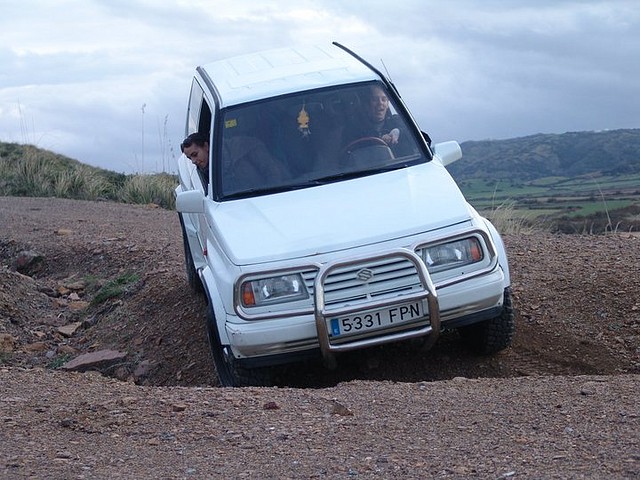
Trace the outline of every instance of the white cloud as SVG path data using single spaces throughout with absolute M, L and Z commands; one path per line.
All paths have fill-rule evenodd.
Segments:
M 196 65 L 235 54 L 296 43 L 340 41 L 383 70 L 387 69 L 420 124 L 437 140 L 499 138 L 537 133 L 628 127 L 638 127 L 640 65 L 635 57 L 640 49 L 640 10 L 633 0 L 571 1 L 500 0 L 443 2 L 417 0 L 398 2 L 372 0 L 364 4 L 334 0 L 286 0 L 275 3 L 243 1 L 62 0 L 58 2 L 27 0 L 20 5 L 4 1 L 0 26 L 3 36 L 0 57 L 0 140 L 34 143 L 89 163 L 120 171 L 149 170 L 166 165 L 168 151 L 181 140 L 190 79 Z

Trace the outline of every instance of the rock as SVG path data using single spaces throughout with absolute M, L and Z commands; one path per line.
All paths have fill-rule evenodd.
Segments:
M 83 320 L 83 328 L 87 329 L 97 324 L 98 323 L 98 319 L 96 315 L 94 315 L 90 317 Z
M 17 342 L 16 338 L 9 334 L 3 333 L 0 336 L 0 353 L 9 353 L 13 351 L 15 346 Z
M 59 345 L 58 348 L 58 352 L 62 354 L 66 354 L 71 355 L 78 353 L 78 350 L 74 348 L 69 345 Z
M 598 382 L 594 381 L 590 381 L 581 385 L 580 390 L 580 394 L 584 396 L 588 396 L 592 395 L 601 394 L 606 391 L 607 386 L 606 383 Z
M 37 290 L 42 293 L 50 297 L 54 298 L 59 296 L 59 294 L 55 289 L 51 288 L 51 287 L 38 285 Z
M 68 302 L 66 299 L 60 298 L 54 298 L 52 301 L 52 305 L 56 308 L 66 308 L 68 304 Z
M 32 250 L 25 250 L 18 253 L 14 261 L 14 269 L 20 273 L 30 275 L 38 272 L 42 268 L 44 261 L 44 256 Z
M 48 346 L 45 342 L 32 342 L 34 343 L 27 344 L 22 347 L 22 349 L 26 352 L 41 352 L 47 350 Z
M 342 416 L 354 416 L 353 412 L 347 407 L 342 404 L 335 399 L 329 400 L 329 413 Z
M 128 353 L 111 350 L 102 350 L 100 351 L 83 354 L 62 365 L 62 369 L 73 371 L 84 371 L 93 369 L 97 369 L 114 364 L 125 359 Z
M 149 376 L 156 366 L 156 364 L 148 360 L 144 360 L 137 365 L 133 373 L 134 379 L 135 377 L 136 382 Z
M 122 365 L 115 369 L 114 373 L 113 371 L 113 376 L 117 379 L 123 381 L 128 381 L 133 380 L 130 374 L 130 370 L 128 366 Z
M 57 330 L 59 333 L 66 337 L 70 337 L 74 335 L 74 334 L 82 324 L 82 322 L 75 322 L 70 324 L 59 327 Z
M 76 311 L 83 310 L 89 307 L 90 303 L 85 301 L 72 301 L 74 302 L 70 302 L 67 306 L 70 310 Z
M 74 419 L 70 418 L 66 418 L 59 421 L 59 425 L 64 428 L 73 428 L 77 423 L 78 422 Z
M 70 291 L 71 290 L 66 287 L 61 285 L 59 286 L 58 286 L 56 290 L 58 294 L 58 295 L 62 295 L 64 296 L 69 295 Z
M 65 282 L 63 286 L 70 290 L 76 291 L 80 291 L 85 289 L 87 285 L 85 281 L 81 280 L 80 281 L 70 282 Z

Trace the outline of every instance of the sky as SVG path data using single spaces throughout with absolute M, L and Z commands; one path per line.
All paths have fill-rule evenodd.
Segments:
M 281 0 L 277 1 L 225 0 L 0 0 L 0 141 L 34 145 L 109 170 L 126 173 L 174 172 L 184 130 L 188 94 L 195 67 L 215 60 L 264 49 L 339 41 L 389 74 L 420 127 L 436 142 L 515 138 L 540 133 L 557 133 L 640 127 L 640 3 L 636 0 L 569 1 L 559 0 L 371 0 L 361 2 L 338 0 Z

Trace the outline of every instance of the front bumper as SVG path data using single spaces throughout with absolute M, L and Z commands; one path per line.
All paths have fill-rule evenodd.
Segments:
M 233 355 L 239 361 L 253 366 L 284 363 L 295 358 L 308 356 L 320 356 L 331 359 L 335 351 L 359 348 L 405 339 L 389 337 L 362 344 L 354 343 L 350 346 L 334 348 L 326 345 L 327 341 L 322 325 L 326 322 L 318 320 L 336 312 L 325 310 L 321 304 L 314 315 L 304 315 L 264 320 L 244 320 L 235 315 L 227 315 L 225 326 Z M 499 315 L 502 307 L 504 286 L 504 277 L 501 268 L 497 267 L 489 273 L 458 283 L 441 287 L 435 286 L 435 293 L 432 297 L 437 299 L 437 310 L 439 317 L 439 328 L 452 328 L 482 321 Z M 434 329 L 419 331 L 424 325 L 416 330 L 405 332 L 407 338 L 434 334 Z M 436 311 L 432 300 L 429 311 Z

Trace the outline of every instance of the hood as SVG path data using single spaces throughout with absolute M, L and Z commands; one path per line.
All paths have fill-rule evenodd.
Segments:
M 433 162 L 371 176 L 288 192 L 220 203 L 212 212 L 214 229 L 223 249 L 234 264 L 243 265 L 304 257 L 378 243 L 434 230 L 467 220 L 470 216 L 466 201 L 452 178 L 441 164 Z

